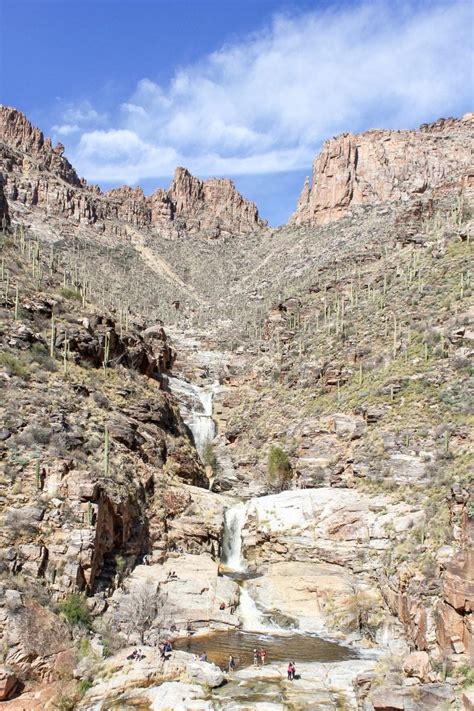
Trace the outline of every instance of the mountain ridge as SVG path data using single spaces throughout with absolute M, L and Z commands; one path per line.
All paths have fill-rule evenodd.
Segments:
M 242 197 L 231 180 L 215 178 L 201 180 L 191 175 L 186 168 L 177 167 L 169 189 L 157 188 L 148 198 L 140 187 L 122 186 L 105 192 L 95 185 L 89 185 L 85 179 L 79 177 L 69 161 L 64 156 L 64 146 L 59 142 L 54 148 L 50 139 L 45 137 L 41 130 L 33 126 L 24 114 L 10 107 L 0 106 L 0 139 L 4 144 L 0 156 L 7 179 L 4 188 L 8 198 L 30 206 L 42 206 L 52 215 L 64 217 L 77 224 L 85 223 L 96 228 L 99 232 L 105 230 L 104 222 L 112 218 L 117 223 L 115 234 L 125 237 L 127 224 L 152 231 L 159 231 L 171 237 L 177 237 L 185 230 L 190 233 L 202 233 L 211 238 L 227 234 L 243 234 L 265 227 L 267 223 L 260 218 L 255 204 Z M 49 186 L 47 177 L 55 184 Z

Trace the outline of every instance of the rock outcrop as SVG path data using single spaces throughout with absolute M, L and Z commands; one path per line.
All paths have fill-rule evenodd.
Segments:
M 22 206 L 41 209 L 51 220 L 64 219 L 73 226 L 92 226 L 99 232 L 125 237 L 137 229 L 176 238 L 184 233 L 201 234 L 210 238 L 226 234 L 241 235 L 261 229 L 267 223 L 260 218 L 255 204 L 243 198 L 230 180 L 214 178 L 202 181 L 194 177 L 184 168 L 177 168 L 169 191 L 159 189 L 147 198 L 141 189 L 124 186 L 104 193 L 96 186 L 89 185 L 79 177 L 67 159 L 63 156 L 64 146 L 60 144 L 53 148 L 51 141 L 20 112 L 12 108 L 0 106 L 0 168 L 5 176 L 5 195 L 13 212 L 22 211 Z
M 357 135 L 346 133 L 327 141 L 314 161 L 312 175 L 312 185 L 306 180 L 295 212 L 290 219 L 290 224 L 324 224 L 342 217 L 353 206 L 403 200 L 431 189 L 453 183 L 460 189 L 463 183 L 472 174 L 472 160 L 468 146 L 474 134 L 474 114 L 467 114 L 461 119 L 443 119 L 431 124 L 423 124 L 419 130 L 373 130 Z

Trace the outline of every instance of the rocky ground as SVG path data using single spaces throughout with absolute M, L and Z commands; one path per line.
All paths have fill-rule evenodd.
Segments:
M 1 518 L 0 535 L 0 626 L 3 655 L 0 695 L 6 709 L 322 709 L 472 709 L 472 626 L 474 510 L 472 500 L 472 355 L 473 351 L 472 260 L 472 177 L 466 165 L 472 117 L 438 122 L 417 132 L 377 132 L 332 140 L 325 148 L 291 225 L 271 231 L 228 181 L 198 181 L 181 168 L 170 189 L 148 198 L 128 187 L 105 195 L 81 181 L 63 155 L 18 113 L 2 107 L 2 150 L 0 305 Z M 291 629 L 351 645 L 357 660 L 298 663 L 301 678 L 288 683 L 283 664 L 239 668 L 231 675 L 180 650 L 163 663 L 156 645 L 164 639 L 246 628 L 253 624 L 284 636 Z M 243 571 L 226 574 L 227 512 L 242 503 L 232 545 L 239 543 Z M 279 446 L 290 463 L 284 481 L 268 477 L 269 447 Z M 400 147 L 409 142 L 411 159 L 399 164 Z M 144 659 L 127 659 L 139 647 Z

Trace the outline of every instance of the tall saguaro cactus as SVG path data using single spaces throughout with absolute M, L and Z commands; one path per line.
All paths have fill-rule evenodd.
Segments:
M 105 426 L 104 431 L 104 473 L 107 477 L 109 473 L 110 463 L 109 456 L 110 458 L 110 447 L 109 432 L 107 426 Z

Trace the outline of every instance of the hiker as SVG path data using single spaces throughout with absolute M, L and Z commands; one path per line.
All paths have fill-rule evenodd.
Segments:
M 229 656 L 228 665 L 228 671 L 231 672 L 235 670 L 235 667 L 236 665 L 234 657 L 231 655 Z
M 219 607 L 220 610 L 225 610 L 225 603 L 223 602 L 222 601 Z
M 204 652 L 199 656 L 200 661 L 207 662 L 208 660 L 207 654 L 208 653 Z
M 259 654 L 257 649 L 254 649 L 253 652 L 253 662 L 255 667 L 257 667 L 259 662 Z
M 264 665 L 266 660 L 267 654 L 267 652 L 265 648 L 262 648 L 260 652 L 260 654 L 261 664 Z
M 293 682 L 295 675 L 295 666 L 293 662 L 290 662 L 288 665 L 288 671 L 287 669 L 288 676 L 288 680 L 292 680 Z

